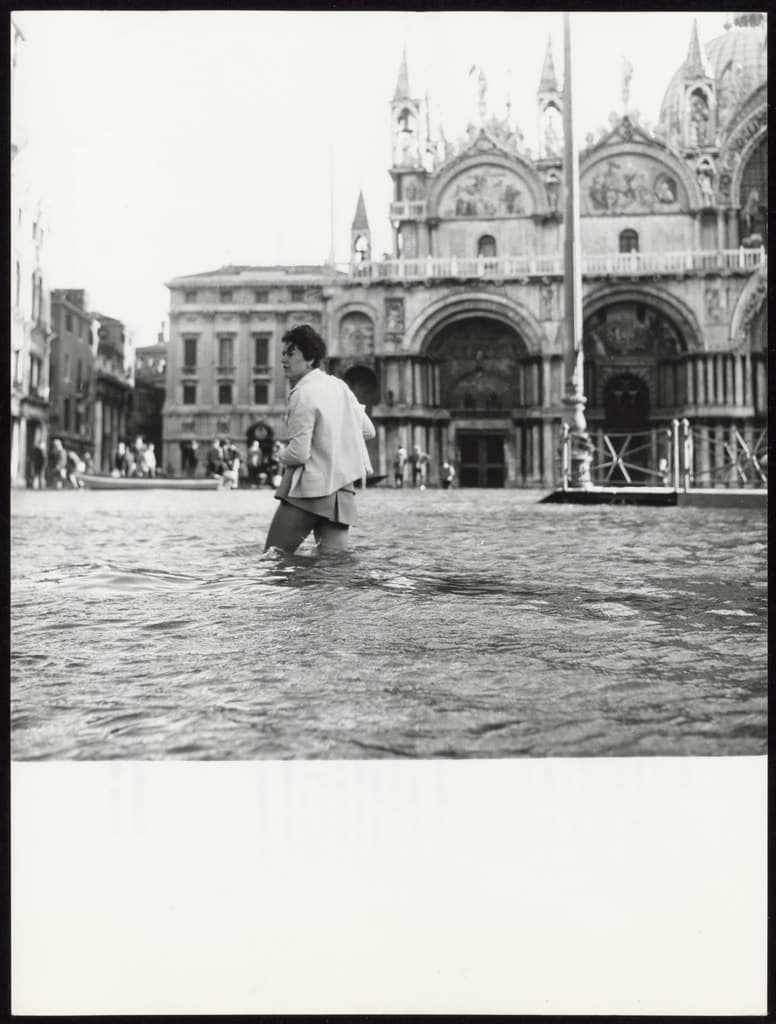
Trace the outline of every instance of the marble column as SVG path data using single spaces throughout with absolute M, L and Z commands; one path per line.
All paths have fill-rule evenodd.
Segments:
M 517 385 L 518 395 L 517 395 L 519 407 L 524 408 L 526 405 L 525 392 L 526 394 L 525 383 L 525 363 L 521 361 L 518 365 L 518 381 Z
M 542 374 L 542 391 L 540 404 L 546 409 L 550 407 L 551 381 L 551 363 L 549 357 L 544 357 L 541 362 Z
M 698 355 L 695 359 L 695 369 L 696 375 L 695 379 L 696 387 L 696 405 L 701 406 L 706 405 L 706 386 L 705 357 Z
M 540 424 L 533 424 L 531 429 L 532 433 L 532 481 L 536 483 L 541 483 L 542 476 L 541 428 Z M 536 374 L 538 378 L 538 366 L 535 364 Z
M 439 457 L 439 428 L 433 423 L 429 429 L 429 445 L 427 451 L 429 456 L 428 473 L 427 483 L 433 483 L 435 486 L 439 481 L 439 465 L 442 461 Z
M 743 404 L 746 406 L 752 406 L 752 363 L 750 354 L 746 352 L 743 357 L 743 366 L 742 370 L 743 382 Z
M 697 252 L 701 250 L 701 214 L 698 212 L 693 215 L 692 227 L 693 233 L 693 249 Z
M 731 207 L 728 211 L 728 231 L 727 248 L 736 250 L 739 246 L 739 230 L 738 211 Z
M 419 362 L 413 363 L 413 404 L 420 405 L 424 403 L 423 382 L 422 372 L 423 368 Z
M 411 359 L 406 358 L 404 362 L 404 390 L 403 401 L 409 405 L 413 404 L 414 399 L 413 392 L 413 367 Z
M 439 364 L 435 364 L 433 368 L 434 376 L 434 402 L 437 407 L 441 406 L 441 369 Z
M 704 487 L 708 487 L 711 485 L 710 480 L 711 458 L 710 460 L 710 435 L 708 426 L 702 425 L 698 430 L 700 444 L 696 446 L 699 450 L 699 465 L 698 474 L 700 478 L 698 482 L 699 486 Z
M 685 358 L 686 390 L 686 405 L 694 405 L 696 402 L 695 375 L 695 359 L 692 355 Z
M 722 250 L 726 249 L 725 240 L 725 218 L 724 211 L 718 208 L 717 215 L 717 249 Z
M 554 480 L 554 457 L 552 431 L 552 424 L 550 420 L 545 420 L 542 425 L 543 455 L 542 476 L 542 482 L 546 485 L 551 485 Z M 547 368 L 549 369 L 549 361 L 546 361 Z
M 387 445 L 386 428 L 384 424 L 378 424 L 377 429 L 378 451 L 378 474 L 383 475 L 387 475 Z
M 741 355 L 735 354 L 732 356 L 733 376 L 734 403 L 737 408 L 744 406 L 743 387 L 743 371 Z
M 446 429 L 446 458 L 455 465 L 456 470 L 460 469 L 457 464 L 458 460 L 458 456 L 456 440 L 456 429 L 453 421 L 450 421 Z
M 710 355 L 706 357 L 706 368 L 707 402 L 710 406 L 716 404 L 715 380 L 714 369 L 714 356 Z

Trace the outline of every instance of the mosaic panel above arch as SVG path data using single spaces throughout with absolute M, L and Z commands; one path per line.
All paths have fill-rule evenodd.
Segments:
M 588 214 L 674 213 L 688 210 L 691 205 L 685 185 L 678 174 L 661 161 L 644 153 L 610 153 L 583 170 L 580 181 L 581 213 Z
M 464 218 L 479 219 L 529 216 L 536 211 L 530 186 L 517 171 L 498 164 L 480 164 L 463 170 L 447 183 L 440 195 L 438 202 L 439 217 L 448 218 Z
M 606 305 L 585 318 L 583 340 L 585 358 L 597 361 L 603 361 L 636 358 L 664 359 L 674 357 L 687 352 L 687 344 L 679 328 L 669 317 L 646 302 L 630 301 L 619 301 Z
M 479 315 L 457 319 L 442 326 L 432 337 L 425 351 L 426 355 L 439 363 L 442 404 L 448 407 L 507 408 L 514 404 L 517 391 L 519 364 L 528 357 L 529 353 L 524 341 L 514 329 L 503 322 Z

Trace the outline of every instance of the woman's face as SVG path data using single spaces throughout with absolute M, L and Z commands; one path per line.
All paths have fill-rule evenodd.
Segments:
M 303 376 L 313 368 L 313 360 L 307 360 L 299 350 L 293 346 L 287 346 L 283 348 L 281 355 L 281 363 L 285 374 L 289 381 L 294 385 Z

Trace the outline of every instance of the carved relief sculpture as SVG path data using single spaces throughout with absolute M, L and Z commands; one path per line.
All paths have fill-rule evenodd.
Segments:
M 701 91 L 697 90 L 691 96 L 690 103 L 688 141 L 692 147 L 702 147 L 710 144 L 710 114 L 708 100 Z
M 542 320 L 549 320 L 553 319 L 554 298 L 554 291 L 552 283 L 541 286 L 540 295 L 540 316 Z
M 714 321 L 721 321 L 723 312 L 722 307 L 722 296 L 720 287 L 717 285 L 707 287 L 705 294 L 706 310 L 708 319 Z
M 366 356 L 374 354 L 374 327 L 368 316 L 363 313 L 354 312 L 346 315 L 341 319 L 339 332 L 340 344 L 340 350 L 344 355 L 355 356 Z
M 710 163 L 704 161 L 697 166 L 696 175 L 701 193 L 702 201 L 704 206 L 711 206 L 715 203 L 713 186 L 714 180 L 714 170 Z
M 385 298 L 385 327 L 386 339 L 393 342 L 400 342 L 403 338 L 405 326 L 404 317 L 404 302 L 403 298 Z

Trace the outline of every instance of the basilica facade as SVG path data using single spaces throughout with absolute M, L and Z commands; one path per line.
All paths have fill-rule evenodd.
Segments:
M 364 200 L 359 196 L 351 231 L 351 260 L 346 266 L 229 267 L 172 280 L 164 430 L 164 462 L 180 471 L 182 447 L 224 435 L 244 444 L 268 429 L 283 438 L 286 386 L 279 363 L 279 338 L 293 322 L 312 322 L 328 342 L 330 371 L 344 378 L 368 409 L 378 429 L 371 451 L 376 472 L 387 475 L 396 447 L 417 445 L 430 455 L 430 482 L 438 482 L 442 460 L 454 462 L 461 486 L 550 487 L 557 483 L 565 391 L 563 283 L 563 100 L 549 44 L 538 77 L 539 152 L 532 153 L 512 121 L 488 116 L 484 75 L 481 79 L 479 119 L 457 143 L 432 130 L 427 102 L 412 96 L 406 59 L 402 61 L 392 104 L 392 253 L 375 258 Z M 711 458 L 734 432 L 754 449 L 764 435 L 767 407 L 767 62 L 765 26 L 741 18 L 704 47 L 694 27 L 685 60 L 668 81 L 658 126 L 651 127 L 627 109 L 610 117 L 608 129 L 587 137 L 579 161 L 586 415 L 591 435 L 631 431 L 658 438 L 674 418 L 689 418 L 700 440 L 700 458 Z

